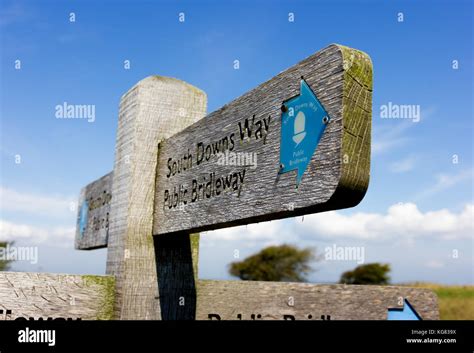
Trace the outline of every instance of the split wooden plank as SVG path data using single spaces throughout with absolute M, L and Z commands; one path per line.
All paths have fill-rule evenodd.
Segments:
M 159 148 L 153 234 L 158 235 L 179 232 L 197 232 L 355 206 L 363 198 L 368 186 L 370 170 L 371 113 L 372 107 L 372 65 L 368 55 L 360 51 L 338 45 L 331 45 L 278 75 L 182 131 L 162 142 Z M 298 186 L 297 175 L 294 171 L 281 173 L 280 153 L 282 145 L 294 141 L 281 141 L 282 131 L 282 104 L 299 95 L 302 77 L 329 115 L 329 121 L 315 151 L 308 156 L 310 161 Z M 235 165 L 237 159 L 246 156 L 256 156 L 256 164 Z
M 114 296 L 114 278 L 109 276 L 73 275 L 38 273 L 12 272 L 0 272 L 0 320 L 13 320 L 17 319 L 38 320 L 56 319 L 87 320 L 108 320 L 113 319 Z

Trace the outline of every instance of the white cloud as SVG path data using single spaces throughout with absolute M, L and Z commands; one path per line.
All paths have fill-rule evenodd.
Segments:
M 21 192 L 0 186 L 0 210 L 2 213 L 0 220 L 0 240 L 14 241 L 38 244 L 42 243 L 58 246 L 65 246 L 72 247 L 74 242 L 76 209 L 77 201 L 66 197 L 35 194 Z M 47 220 L 52 219 L 51 224 L 69 224 L 73 226 L 41 226 L 34 223 L 39 219 L 43 225 Z M 3 215 L 3 212 L 12 213 L 19 222 L 4 219 L 11 216 Z
M 23 4 L 17 2 L 13 2 L 8 6 L 3 5 L 0 11 L 0 26 L 5 26 L 22 22 L 24 22 L 30 19 L 31 13 L 27 11 Z
M 406 143 L 409 139 L 401 137 L 393 138 L 387 138 L 381 137 L 383 138 L 374 138 L 372 145 L 372 153 L 375 155 L 381 154 L 389 150 L 393 149 Z
M 421 110 L 421 121 L 425 121 L 433 116 L 438 112 L 438 108 L 435 106 L 430 106 L 426 108 L 422 107 Z
M 14 223 L 2 220 L 0 220 L 0 241 L 20 241 L 23 243 L 27 242 L 35 244 L 46 243 L 62 246 L 67 246 L 72 247 L 74 242 L 75 228 L 73 227 L 53 227 L 49 228 L 32 226 L 32 225 Z
M 426 267 L 434 269 L 439 269 L 445 267 L 445 264 L 443 262 L 436 260 L 431 260 L 426 263 L 425 264 Z
M 284 221 L 276 221 L 250 224 L 246 226 L 231 227 L 205 233 L 201 238 L 204 246 L 210 246 L 222 241 L 232 241 L 239 242 L 239 247 L 253 247 L 259 244 L 262 246 L 266 246 L 286 241 L 290 241 L 297 239 L 297 237 L 288 233 L 284 226 Z
M 390 171 L 396 173 L 402 173 L 407 172 L 413 169 L 416 163 L 416 159 L 414 156 L 410 156 L 406 158 L 392 163 L 391 163 L 389 167 Z
M 409 141 L 405 134 L 406 130 L 415 125 L 416 124 L 407 121 L 401 120 L 394 126 L 393 123 L 388 126 L 374 126 L 373 140 L 372 145 L 372 153 L 375 155 L 381 154 L 388 151 L 405 144 L 405 143 Z
M 390 206 L 386 213 L 369 213 L 359 212 L 347 215 L 337 211 L 333 211 L 305 216 L 304 222 L 301 222 L 300 217 L 290 220 L 288 224 L 281 221 L 268 222 L 241 227 L 228 228 L 208 233 L 201 239 L 205 242 L 219 240 L 225 240 L 240 241 L 245 244 L 254 246 L 257 242 L 262 246 L 269 244 L 287 242 L 296 243 L 307 240 L 334 240 L 339 239 L 373 241 L 399 240 L 409 243 L 420 236 L 431 239 L 469 239 L 474 233 L 474 204 L 467 204 L 460 213 L 455 213 L 445 209 L 425 212 L 421 212 L 414 203 L 401 203 Z
M 75 207 L 77 203 L 73 198 L 57 196 L 47 196 L 35 194 L 24 193 L 0 186 L 0 210 L 4 211 L 21 212 L 35 214 L 45 216 L 53 216 L 58 217 L 75 215 Z M 74 205 L 74 209 L 70 207 Z
M 392 151 L 398 147 L 402 146 L 411 141 L 413 139 L 407 136 L 407 130 L 418 125 L 420 123 L 415 123 L 411 120 L 408 121 L 404 119 L 394 120 L 384 120 L 380 119 L 385 123 L 374 124 L 372 148 L 372 153 L 375 155 L 379 155 L 388 151 Z M 437 113 L 437 109 L 434 105 L 426 108 L 421 108 L 421 122 L 425 122 L 430 117 Z
M 435 184 L 428 188 L 420 192 L 416 197 L 416 199 L 427 197 L 457 185 L 465 181 L 472 180 L 474 176 L 474 169 L 466 169 L 454 174 L 439 174 L 436 176 L 436 180 Z M 472 192 L 472 185 L 469 191 Z
M 307 221 L 299 226 L 300 230 L 304 232 L 310 232 L 317 237 L 332 239 L 339 237 L 343 238 L 366 239 L 392 239 L 424 237 L 443 239 L 457 239 L 473 237 L 474 231 L 474 204 L 467 204 L 459 214 L 444 209 L 422 213 L 414 203 L 402 203 L 391 206 L 386 214 L 372 213 L 357 213 L 350 215 L 343 215 L 335 211 L 309 216 Z

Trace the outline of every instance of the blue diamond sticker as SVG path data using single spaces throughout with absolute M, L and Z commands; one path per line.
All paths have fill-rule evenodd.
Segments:
M 304 79 L 302 79 L 300 86 L 300 94 L 284 102 L 282 107 L 281 126 L 280 157 L 280 174 L 295 170 L 297 170 L 296 186 L 298 186 L 318 144 L 330 119 L 328 114 Z

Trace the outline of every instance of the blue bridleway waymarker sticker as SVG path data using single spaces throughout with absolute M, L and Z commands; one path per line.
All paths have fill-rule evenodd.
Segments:
M 81 206 L 79 218 L 79 228 L 81 237 L 83 237 L 85 231 L 87 227 L 88 219 L 88 207 L 89 209 L 88 203 L 85 199 Z
M 388 311 L 387 320 L 422 320 L 421 316 L 419 315 L 413 307 L 408 301 L 407 299 L 404 299 L 404 304 L 403 308 L 389 308 Z
M 298 186 L 306 169 L 330 119 L 328 114 L 304 79 L 302 79 L 300 86 L 300 94 L 284 102 L 282 106 L 281 140 L 280 143 L 280 174 L 288 172 L 293 170 L 297 170 L 297 176 L 296 185 Z

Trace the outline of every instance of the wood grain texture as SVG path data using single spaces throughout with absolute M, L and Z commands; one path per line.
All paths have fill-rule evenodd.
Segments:
M 141 81 L 128 91 L 121 99 L 117 134 L 110 219 L 107 266 L 107 274 L 116 276 L 116 317 L 122 319 L 160 319 L 160 308 L 155 299 L 158 294 L 158 289 L 154 247 L 152 235 L 153 221 L 160 223 L 165 219 L 153 219 L 154 195 L 158 147 L 160 141 L 180 131 L 205 115 L 207 102 L 205 93 L 182 81 L 153 75 Z
M 240 315 L 243 320 L 259 319 L 266 320 L 284 320 L 286 315 L 291 315 L 285 319 L 308 320 L 310 314 L 312 319 L 321 320 L 322 314 L 326 320 L 329 314 L 331 320 L 387 320 L 388 308 L 403 308 L 398 304 L 406 298 L 424 320 L 439 320 L 437 298 L 433 291 L 426 289 L 413 288 L 402 286 L 341 285 L 329 285 L 298 283 L 237 281 L 221 281 L 199 280 L 197 284 L 197 305 L 196 320 L 217 319 L 216 314 L 223 320 L 238 320 Z
M 97 180 L 87 185 L 81 190 L 78 205 L 78 213 L 76 226 L 75 245 L 75 249 L 88 250 L 106 247 L 108 242 L 109 222 L 111 198 L 113 173 L 112 171 Z M 87 220 L 85 229 L 81 233 L 80 224 L 81 214 L 83 211 L 84 202 L 86 202 L 87 208 Z
M 113 318 L 114 291 L 114 277 L 102 276 L 96 276 L 14 272 L 0 272 L 0 320 L 13 320 L 18 318 L 35 319 L 54 319 L 109 320 Z
M 153 235 L 158 235 L 182 231 L 197 232 L 330 210 L 354 206 L 362 199 L 368 186 L 370 165 L 371 116 L 372 94 L 372 65 L 369 57 L 363 52 L 338 45 L 331 45 L 278 75 L 160 144 L 159 164 L 157 172 Z M 304 174 L 300 185 L 296 189 L 296 172 L 290 172 L 279 175 L 281 106 L 284 101 L 299 94 L 301 75 L 305 79 L 331 118 Z M 207 145 L 220 140 L 235 133 L 235 147 L 232 152 L 257 153 L 257 168 L 217 165 L 217 155 L 197 165 L 197 146 L 201 142 Z M 242 171 L 246 173 L 239 189 L 229 189 L 219 195 L 193 202 L 188 202 L 192 196 L 192 180 L 209 182 L 211 172 L 218 178 Z M 268 134 L 259 140 L 255 138 L 240 140 L 239 123 L 243 124 L 245 119 L 257 121 L 270 118 Z M 165 202 L 166 191 L 173 194 L 180 184 L 187 190 L 188 203 L 169 208 L 169 201 Z M 190 168 L 170 176 L 168 162 L 170 158 L 174 161 L 188 155 L 188 150 L 193 160 Z

